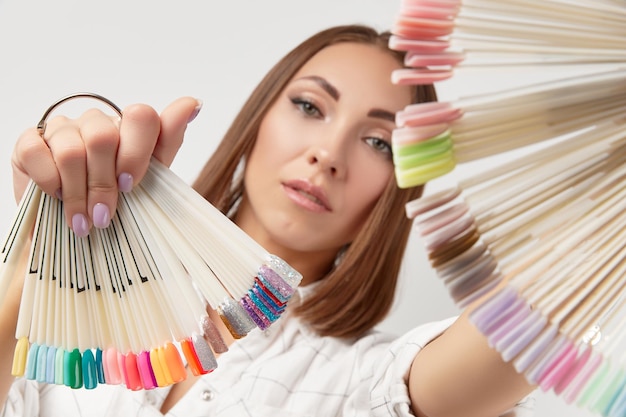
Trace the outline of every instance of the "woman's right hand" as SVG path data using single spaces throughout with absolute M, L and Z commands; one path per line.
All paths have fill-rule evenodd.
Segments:
M 76 120 L 58 116 L 50 120 L 42 137 L 35 127 L 26 130 L 19 138 L 14 148 L 12 163 L 15 198 L 19 201 L 30 178 L 47 193 L 62 198 L 67 222 L 78 236 L 86 236 L 92 226 L 102 228 L 107 227 L 115 211 L 119 191 L 127 192 L 143 178 L 152 155 L 166 165 L 170 165 L 182 143 L 187 124 L 197 115 L 202 103 L 195 98 L 183 97 L 174 101 L 159 115 L 152 107 L 142 104 L 135 104 L 124 109 L 122 118 L 109 116 L 96 109 L 88 110 Z

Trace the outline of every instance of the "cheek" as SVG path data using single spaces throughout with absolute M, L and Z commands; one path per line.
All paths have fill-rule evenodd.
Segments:
M 286 117 L 279 117 L 279 113 L 275 109 L 267 114 L 260 126 L 254 148 L 250 157 L 252 159 L 258 160 L 259 165 L 269 166 L 275 169 L 278 163 L 284 162 L 301 152 L 302 141 L 298 136 L 298 129 L 290 124 L 291 123 Z
M 377 161 L 378 163 L 374 163 L 370 162 L 364 164 L 357 169 L 354 169 L 352 179 L 352 185 L 347 187 L 348 193 L 348 201 L 354 202 L 353 209 L 360 217 L 368 214 L 372 208 L 382 195 L 390 181 L 393 180 L 393 167 L 391 163 L 387 161 Z

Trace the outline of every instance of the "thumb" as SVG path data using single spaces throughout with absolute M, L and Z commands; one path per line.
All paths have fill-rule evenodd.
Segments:
M 188 124 L 195 119 L 202 107 L 202 101 L 192 97 L 183 97 L 176 100 L 166 107 L 160 115 L 161 127 L 159 137 L 153 153 L 154 157 L 167 166 L 171 164 L 178 150 L 182 144 L 185 132 Z

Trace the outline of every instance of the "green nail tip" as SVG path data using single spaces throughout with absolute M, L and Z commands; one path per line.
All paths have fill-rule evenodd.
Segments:
M 55 355 L 55 384 L 60 385 L 64 385 L 64 374 L 65 368 L 64 364 L 65 358 L 65 352 L 62 348 L 58 348 Z
M 75 349 L 70 352 L 65 351 L 64 358 L 64 385 L 76 389 L 81 388 L 83 384 L 82 371 L 82 358 L 80 353 L 78 349 Z
M 83 352 L 82 359 L 82 371 L 84 387 L 87 389 L 95 389 L 98 383 L 98 379 L 96 365 L 96 361 L 92 351 L 88 349 Z
M 409 145 L 393 146 L 394 161 L 403 159 L 403 158 L 412 156 L 415 154 L 441 152 L 441 149 L 452 149 L 453 145 L 452 137 L 449 131 L 424 141 Z

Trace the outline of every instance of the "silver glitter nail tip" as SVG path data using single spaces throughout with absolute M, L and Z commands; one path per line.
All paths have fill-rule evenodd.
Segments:
M 257 326 L 256 325 L 246 312 L 241 306 L 241 305 L 231 298 L 224 301 L 219 307 L 221 311 L 237 334 L 241 335 L 245 335 Z
M 217 366 L 217 361 L 209 345 L 203 337 L 196 334 L 192 334 L 192 343 L 196 353 L 198 359 L 203 370 L 207 372 L 213 371 Z
M 225 342 L 217 327 L 211 318 L 207 314 L 201 318 L 200 323 L 203 331 L 204 337 L 208 342 L 215 353 L 223 353 L 228 351 L 228 347 Z
M 267 265 L 272 269 L 279 275 L 290 285 L 294 288 L 298 286 L 302 278 L 302 275 L 283 260 L 275 255 L 269 254 L 266 259 Z

